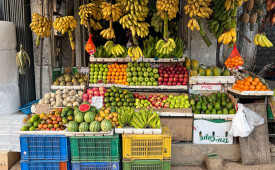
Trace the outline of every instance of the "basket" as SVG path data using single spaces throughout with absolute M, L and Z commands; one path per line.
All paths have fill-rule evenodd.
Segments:
M 112 136 L 84 136 L 70 137 L 71 155 L 72 162 L 116 162 L 120 161 L 121 155 L 121 143 L 119 137 L 120 136 L 116 134 Z
M 123 161 L 123 170 L 145 170 L 143 169 L 150 170 L 170 170 L 170 160 L 134 160 L 134 161 L 127 162 L 129 161 Z
M 171 157 L 171 133 L 167 127 L 162 127 L 162 134 L 148 135 L 125 134 L 122 135 L 123 151 L 123 160 L 127 161 L 131 161 L 137 159 L 170 159 Z
M 21 158 L 21 160 L 45 160 L 58 161 L 62 162 L 69 161 L 70 152 L 69 145 L 69 141 L 67 137 L 63 135 L 21 135 L 20 138 Z
M 72 162 L 71 166 L 72 168 L 72 170 L 120 170 L 120 162 Z
M 25 114 L 31 114 L 31 108 L 34 103 L 38 103 L 38 102 L 40 99 L 33 101 L 27 104 L 20 107 L 19 110 L 23 112 Z
M 20 161 L 21 170 L 71 170 L 71 166 L 69 161 L 65 162 L 51 161 Z

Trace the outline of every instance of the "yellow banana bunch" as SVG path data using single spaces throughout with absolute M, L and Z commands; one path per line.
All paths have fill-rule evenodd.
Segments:
M 63 34 L 66 32 L 68 32 L 71 45 L 73 51 L 75 48 L 75 44 L 73 38 L 72 32 L 77 26 L 77 22 L 74 18 L 73 16 L 65 16 L 63 17 L 58 18 L 54 21 L 53 25 L 54 29 L 55 29 Z
M 90 25 L 95 31 L 102 30 L 103 29 L 100 23 L 95 21 L 91 18 L 90 19 Z
M 97 22 L 93 20 L 91 21 L 92 18 L 98 21 L 102 19 L 102 14 L 100 9 L 98 5 L 101 5 L 97 3 L 88 3 L 90 4 L 82 5 L 79 7 L 79 11 L 78 16 L 79 14 L 81 21 L 80 19 L 80 24 L 85 26 L 87 29 L 89 20 L 90 17 L 90 25 L 95 31 L 103 29 L 99 22 Z
M 37 35 L 37 39 L 36 44 L 38 47 L 40 43 L 40 39 L 38 38 L 42 37 L 42 38 L 50 36 L 51 31 L 52 23 L 51 19 L 44 17 L 37 13 L 33 13 L 32 16 L 32 23 L 30 25 L 31 30 Z
M 123 0 L 120 2 L 124 5 L 125 11 L 125 13 L 129 13 L 136 16 L 138 19 L 139 17 L 139 21 L 144 21 L 147 16 L 147 15 L 149 11 L 149 7 L 148 9 L 147 5 L 149 1 L 150 0 Z
M 170 20 L 176 17 L 177 11 L 178 13 L 179 7 L 178 9 L 179 0 L 157 0 L 156 5 L 156 7 L 158 11 L 158 15 L 160 15 L 163 20 L 164 18 L 164 12 L 167 12 L 168 14 L 168 19 Z
M 254 44 L 256 45 L 260 45 L 262 47 L 273 47 L 273 44 L 269 41 L 265 35 L 266 34 L 260 33 L 262 34 L 256 34 L 254 38 Z
M 115 4 L 107 3 L 108 2 L 103 2 L 101 6 L 102 10 L 103 18 L 104 19 L 108 21 L 112 18 L 113 23 L 114 22 L 118 21 L 121 17 L 123 12 L 123 5 L 119 3 Z
M 105 45 L 104 46 L 104 47 L 109 54 L 111 54 L 116 57 L 123 54 L 124 52 L 125 54 L 125 52 L 124 48 L 120 45 L 118 44 L 114 44 L 114 42 L 112 41 L 107 41 Z
M 141 57 L 143 56 L 143 54 L 141 48 L 138 46 L 134 46 L 136 47 L 130 47 L 128 50 L 128 55 L 133 59 L 131 60 L 135 61 Z
M 187 5 L 185 5 L 184 10 L 185 10 L 185 14 L 189 14 L 189 15 L 191 18 L 195 16 L 197 16 L 203 18 L 209 18 L 210 16 L 213 12 L 211 8 L 209 7 L 212 0 L 187 0 Z
M 158 53 L 163 54 L 168 54 L 173 51 L 176 47 L 176 45 L 175 41 L 171 38 L 170 38 L 166 41 L 162 39 L 157 42 L 155 48 L 156 49 Z
M 237 29 L 233 28 L 231 30 L 224 33 L 218 38 L 218 42 L 221 43 L 219 42 L 223 42 L 224 45 L 226 45 L 230 43 L 231 43 L 235 44 L 236 40 L 236 30 Z
M 108 40 L 116 38 L 115 37 L 114 29 L 113 28 L 109 28 L 107 29 L 106 29 L 100 32 L 100 36 L 101 36 L 106 39 Z
M 233 10 L 234 9 L 234 5 L 236 1 L 237 3 L 237 7 L 240 7 L 243 3 L 244 2 L 248 1 L 246 0 L 226 0 L 225 5 L 226 10 L 228 11 L 229 10 Z
M 189 28 L 193 31 L 195 27 L 199 32 L 200 28 L 198 22 L 196 19 L 191 19 L 188 23 L 188 28 Z

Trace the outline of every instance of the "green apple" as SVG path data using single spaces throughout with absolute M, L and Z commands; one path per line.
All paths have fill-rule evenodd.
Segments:
M 108 68 L 108 65 L 106 64 L 103 65 L 104 68 Z
M 101 72 L 105 71 L 105 70 L 102 66 L 100 69 Z
M 139 64 L 140 67 L 144 67 L 146 65 L 142 62 L 140 63 Z
M 94 79 L 94 76 L 92 75 L 90 75 L 90 79 Z
M 99 75 L 103 75 L 103 72 L 101 71 L 98 72 Z
M 151 82 L 147 82 L 147 86 L 152 86 L 154 84 Z
M 144 72 L 143 74 L 146 78 L 147 76 L 148 78 L 149 74 L 148 72 Z
M 141 85 L 142 86 L 146 86 L 146 82 L 142 82 Z
M 102 77 L 104 76 L 100 75 L 99 74 L 98 79 L 102 80 L 104 78 Z
M 127 77 L 132 77 L 132 73 L 131 72 L 127 72 Z
M 130 61 L 127 65 L 127 68 L 133 67 L 134 64 L 131 62 Z
M 156 73 L 154 74 L 158 73 L 158 69 L 156 68 L 154 68 L 153 71 L 153 73 Z
M 147 70 L 147 72 L 152 72 L 153 69 L 150 67 L 148 67 Z
M 131 68 L 127 67 L 126 70 L 126 72 L 131 72 Z
M 135 82 L 130 82 L 130 86 L 135 86 Z
M 92 66 L 90 69 L 91 72 L 94 72 L 95 70 L 94 66 L 93 68 Z
M 152 72 L 150 72 L 149 75 L 150 77 L 154 77 L 154 73 Z
M 172 99 L 174 96 L 173 95 L 169 95 L 169 98 L 171 98 Z M 176 96 L 175 96 L 176 97 Z
M 176 107 L 175 106 L 174 104 L 170 104 L 170 106 L 169 106 L 171 109 Z
M 165 99 L 169 102 L 171 102 L 171 98 L 169 98 Z
M 187 101 L 189 98 L 190 97 L 186 94 L 184 97 Z
M 96 71 L 95 70 L 94 75 L 98 75 L 100 73 Z
M 132 76 L 134 77 L 138 76 L 138 73 L 136 72 L 132 72 Z
M 147 70 L 144 66 L 142 69 L 142 72 L 146 72 Z
M 136 82 L 136 86 L 141 86 L 141 83 L 140 82 Z
M 147 76 L 144 80 L 145 82 L 149 82 L 150 80 Z
M 138 63 L 136 61 L 134 64 L 134 67 L 138 67 Z
M 138 76 L 143 76 L 143 72 L 139 71 L 141 72 L 138 72 Z
M 153 82 L 155 81 L 155 78 L 154 77 L 150 77 L 150 81 Z
M 138 78 L 137 77 L 133 77 L 132 80 L 133 82 L 137 82 L 138 80 Z
M 138 72 L 142 70 L 142 68 L 141 67 L 137 67 L 136 69 Z
M 107 72 L 110 70 L 107 68 L 105 68 L 104 71 Z
M 144 80 L 144 78 L 143 77 L 139 77 L 138 80 L 139 82 L 143 82 Z
M 96 84 L 98 81 L 98 79 L 93 79 L 93 83 Z
M 103 76 L 103 80 L 106 80 L 107 78 L 107 76 Z
M 185 107 L 183 108 L 189 108 L 191 106 L 187 104 L 183 106 Z
M 175 108 L 180 108 L 180 106 L 181 105 L 177 104 L 176 103 Z
M 96 64 L 94 66 L 97 70 L 99 66 L 100 65 Z
M 94 75 L 94 72 L 90 72 L 90 75 Z
M 154 78 L 158 79 L 159 78 L 159 74 L 154 74 Z
M 189 104 L 189 100 L 185 100 L 185 104 Z
M 130 77 L 128 77 L 127 80 L 128 83 L 132 82 L 132 78 Z
M 103 68 L 103 64 L 99 64 L 99 68 Z
M 131 67 L 131 71 L 134 72 L 137 70 L 136 67 Z
M 95 64 L 94 63 L 90 63 L 90 67 L 93 68 L 95 67 Z
M 150 67 L 150 63 L 145 63 L 145 67 Z
M 103 72 L 103 76 L 106 76 L 108 74 L 105 72 Z

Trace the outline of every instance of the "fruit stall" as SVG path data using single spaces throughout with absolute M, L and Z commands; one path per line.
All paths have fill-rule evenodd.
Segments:
M 238 115 L 245 115 L 253 112 L 254 117 L 264 121 L 262 124 L 267 125 L 268 110 L 271 116 L 275 115 L 274 92 L 263 77 L 253 73 L 250 69 L 246 68 L 245 57 L 240 54 L 237 47 L 237 39 L 242 36 L 248 41 L 263 48 L 273 47 L 272 43 L 259 24 L 259 33 L 251 40 L 243 35 L 243 28 L 239 28 L 237 18 L 241 19 L 242 24 L 249 24 L 253 29 L 253 24 L 262 20 L 264 27 L 268 21 L 272 26 L 275 21 L 275 2 L 265 3 L 259 0 L 255 2 L 257 9 L 250 5 L 253 0 L 186 0 L 185 4 L 177 0 L 127 0 L 107 1 L 95 0 L 95 1 L 77 6 L 77 15 L 72 16 L 64 15 L 55 15 L 54 20 L 42 13 L 32 13 L 30 28 L 37 37 L 36 46 L 42 48 L 41 42 L 50 37 L 52 32 L 61 37 L 67 35 L 71 54 L 71 66 L 61 66 L 51 67 L 50 91 L 43 94 L 37 101 L 21 107 L 21 111 L 26 115 L 17 117 L 18 121 L 13 124 L 17 130 L 0 125 L 1 129 L 6 128 L 12 133 L 12 137 L 4 135 L 6 143 L 0 145 L 5 147 L 10 146 L 10 142 L 20 138 L 19 145 L 11 144 L 15 150 L 20 151 L 21 157 L 20 163 L 22 170 L 37 169 L 84 170 L 88 169 L 111 170 L 169 170 L 173 162 L 173 144 L 203 145 L 216 144 L 232 145 L 237 144 L 242 148 L 250 142 L 256 145 L 258 141 L 244 141 L 243 137 L 252 138 L 249 134 L 253 132 L 250 128 L 247 136 L 237 135 L 236 126 Z M 201 40 L 208 48 L 215 43 L 218 48 L 233 48 L 231 53 L 222 62 L 218 62 L 214 65 L 209 65 L 187 51 L 188 41 L 179 36 L 184 30 L 190 34 L 197 32 L 200 36 Z M 28 60 L 22 47 L 17 55 L 17 65 L 24 71 L 26 63 L 20 60 Z M 73 33 L 81 26 L 85 32 L 85 44 L 76 39 Z M 76 67 L 75 57 L 81 58 L 86 56 L 89 60 L 81 66 Z M 178 29 L 179 19 L 189 19 L 185 23 L 187 30 Z M 264 130 L 253 124 L 256 130 L 253 135 L 260 136 Z M 83 56 L 74 55 L 79 45 L 84 51 Z M 264 106 L 260 113 L 256 106 L 260 103 Z M 241 7 L 245 8 L 240 16 L 236 15 Z M 250 108 L 247 103 L 253 103 L 255 107 Z M 245 120 L 249 126 L 252 120 Z M 245 154 L 248 150 L 241 150 Z M 209 33 L 215 40 L 211 39 Z

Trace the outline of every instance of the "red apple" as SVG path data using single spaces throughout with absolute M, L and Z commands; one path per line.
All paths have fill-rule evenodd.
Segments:
M 181 67 L 177 70 L 181 72 L 183 69 L 182 67 Z
M 167 85 L 170 86 L 173 84 L 170 82 L 168 82 Z
M 183 67 L 183 70 L 186 71 L 188 69 L 185 67 Z
M 161 82 L 165 80 L 161 77 L 159 77 L 158 80 L 158 82 Z
M 180 77 L 179 80 L 179 82 L 183 82 L 183 78 Z
M 181 82 L 177 82 L 177 85 L 181 85 L 182 83 Z
M 104 95 L 105 93 L 105 91 L 99 91 L 99 93 L 100 95 Z
M 177 73 L 178 75 L 182 73 L 180 71 L 176 71 L 176 75 Z
M 163 85 L 162 81 L 160 81 L 159 80 L 158 85 Z
M 99 87 L 99 91 L 105 91 L 105 87 Z
M 163 85 L 167 85 L 167 82 L 163 82 Z
M 164 78 L 168 78 L 170 76 L 168 74 L 164 74 Z
M 138 93 L 134 93 L 134 97 L 136 98 L 140 95 Z
M 164 77 L 164 74 L 160 74 L 159 73 L 160 77 Z
M 183 78 L 185 76 L 183 74 L 179 74 L 178 76 L 179 78 Z
M 174 70 L 174 68 L 175 67 L 171 66 L 169 68 L 170 71 Z
M 171 71 L 172 74 L 176 74 L 175 73 L 174 69 L 173 71 Z
M 187 85 L 187 83 L 186 82 L 182 82 L 182 85 Z
M 170 80 L 168 78 L 164 78 L 163 80 L 164 82 L 168 82 Z
M 185 70 L 184 73 L 184 74 L 188 74 L 189 72 Z
M 173 82 L 173 78 L 169 78 L 168 82 L 169 80 L 169 82 Z
M 99 96 L 99 91 L 94 91 L 94 96 Z
M 186 74 L 184 74 L 184 78 L 188 78 L 188 75 Z
M 93 86 L 92 91 L 99 91 L 98 87 L 94 87 Z
M 90 93 L 88 98 L 91 99 L 93 97 L 92 93 L 91 95 Z
M 177 82 L 173 82 L 172 85 L 177 85 Z
M 89 94 L 93 94 L 93 90 L 91 89 L 87 89 L 87 93 Z
M 189 81 L 187 80 L 189 79 L 185 78 L 184 77 L 183 82 L 187 82 L 186 83 Z
M 179 79 L 174 77 L 173 81 L 176 82 L 180 81 L 179 80 Z
M 178 78 L 179 76 L 180 75 L 176 74 L 175 73 L 174 78 Z
M 173 74 L 169 74 L 169 78 L 173 78 L 175 76 Z

